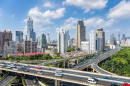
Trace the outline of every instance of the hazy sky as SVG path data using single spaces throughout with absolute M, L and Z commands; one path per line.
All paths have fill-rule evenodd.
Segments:
M 114 34 L 117 38 L 118 33 L 122 34 L 126 34 L 126 36 L 130 36 L 130 0 L 0 0 L 0 31 L 5 30 L 11 30 L 13 34 L 13 38 L 15 41 L 15 32 L 16 30 L 21 31 L 23 31 L 25 36 L 27 34 L 26 27 L 26 19 L 28 19 L 28 16 L 31 15 L 33 19 L 34 23 L 34 32 L 35 30 L 37 36 L 42 33 L 44 32 L 45 34 L 50 33 L 51 40 L 57 38 L 57 31 L 61 29 L 61 28 L 65 29 L 69 29 L 71 38 L 75 38 L 75 34 L 76 26 L 77 21 L 81 19 L 84 20 L 84 23 L 86 27 L 86 38 L 88 38 L 91 30 L 96 30 L 96 28 L 98 28 L 102 27 L 104 30 L 106 34 L 106 39 L 108 39 L 110 33 L 114 33 Z

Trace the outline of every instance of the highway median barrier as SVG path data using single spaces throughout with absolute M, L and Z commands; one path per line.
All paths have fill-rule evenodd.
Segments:
M 18 76 L 15 77 L 4 86 L 7 86 L 13 82 L 17 77 Z
M 3 75 L 0 79 L 0 81 L 1 81 L 7 77 L 9 73 L 8 71 L 8 73 Z
M 22 82 L 23 86 L 27 86 L 26 85 L 24 81 L 23 77 L 21 77 Z
M 37 77 L 35 78 L 39 81 L 37 82 L 43 86 L 51 86 L 45 83 L 46 82 L 40 81 Z

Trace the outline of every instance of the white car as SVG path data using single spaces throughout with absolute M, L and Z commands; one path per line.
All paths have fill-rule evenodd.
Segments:
M 88 82 L 91 83 L 97 84 L 95 83 L 97 83 L 95 79 L 93 78 L 88 78 Z
M 61 69 L 57 69 L 55 72 L 55 76 L 63 77 L 62 76 L 62 70 Z
M 37 80 L 35 79 L 32 80 L 34 81 L 32 82 L 37 83 Z
M 13 68 L 13 70 L 18 70 L 18 68 Z

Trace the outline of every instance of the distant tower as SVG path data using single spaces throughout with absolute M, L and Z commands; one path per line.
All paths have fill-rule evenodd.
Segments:
M 50 43 L 50 39 L 49 32 L 46 37 L 47 43 Z
M 16 42 L 19 41 L 23 41 L 23 32 L 21 31 L 16 31 Z
M 104 33 L 103 28 L 97 28 L 97 32 L 96 30 L 97 36 L 98 38 L 102 38 L 101 44 L 103 45 L 102 50 L 101 48 L 102 52 L 105 48 L 105 31 Z
M 29 16 L 28 20 L 27 21 L 27 40 L 30 40 L 31 37 L 33 41 L 36 41 L 36 35 L 33 28 L 33 21 L 31 17 Z
M 77 23 L 76 28 L 76 40 L 75 38 L 76 47 L 77 49 L 81 49 L 81 41 L 86 41 L 86 31 L 83 20 L 79 20 Z
M 120 32 L 118 35 L 118 41 L 120 41 Z
M 89 39 L 90 47 L 90 52 L 91 54 L 96 52 L 97 48 L 97 34 L 93 29 L 89 35 Z
M 59 53 L 66 53 L 67 51 L 67 31 L 62 29 L 58 32 L 57 37 L 57 49 Z
M 122 34 L 122 40 L 125 41 L 125 34 Z
M 69 30 L 67 30 L 67 40 L 70 40 Z
M 109 45 L 114 45 L 114 34 L 112 32 L 110 35 L 109 41 Z

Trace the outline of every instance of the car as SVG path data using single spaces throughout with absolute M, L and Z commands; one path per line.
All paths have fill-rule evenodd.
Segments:
M 30 66 L 28 64 L 24 64 L 24 66 Z
M 57 69 L 56 71 L 55 69 L 55 76 L 57 76 L 62 77 L 63 73 L 62 75 L 62 70 L 61 69 Z
M 95 83 L 97 83 L 95 79 L 96 78 L 90 78 L 92 77 L 88 78 L 88 82 L 91 83 L 97 84 Z
M 78 69 L 80 68 L 79 66 Z
M 107 77 L 102 77 L 102 79 L 110 79 Z
M 5 68 L 12 69 L 10 68 L 12 67 L 8 66 Z
M 120 86 L 116 83 L 111 83 L 111 86 Z
M 9 65 L 12 65 L 14 63 L 9 63 Z
M 41 67 L 37 67 L 37 69 L 41 69 Z
M 13 68 L 13 70 L 18 70 L 18 68 Z
M 130 84 L 126 83 L 125 81 L 123 84 L 123 86 L 130 86 Z
M 6 64 L 3 62 L 1 62 L 1 64 Z
M 17 63 L 13 64 L 16 66 L 21 66 Z
M 37 74 L 43 74 L 43 71 L 38 71 Z
M 1 67 L 7 67 L 7 65 L 5 64 Z
M 23 68 L 22 66 L 23 71 L 28 72 L 30 71 L 28 70 L 23 66 Z
M 33 82 L 35 83 L 39 82 L 35 79 L 33 79 Z

